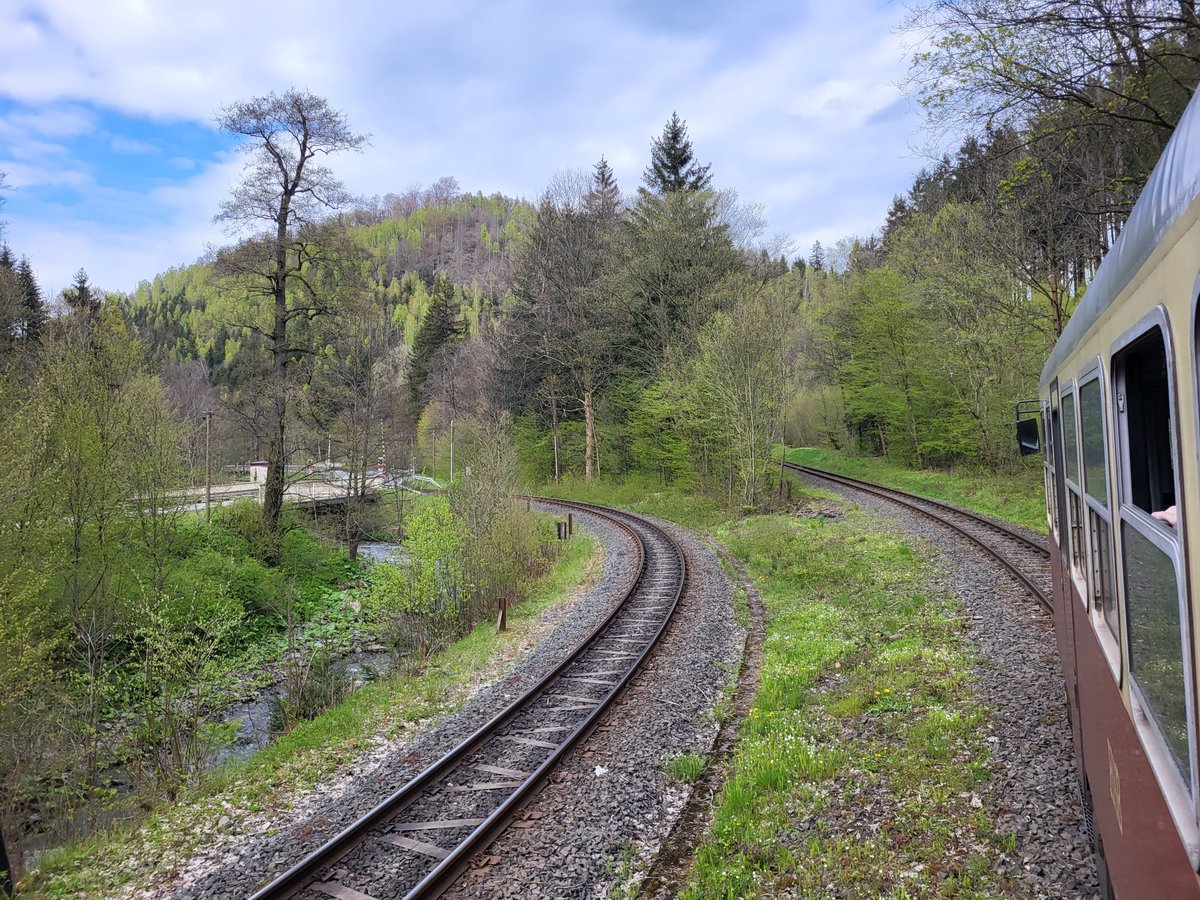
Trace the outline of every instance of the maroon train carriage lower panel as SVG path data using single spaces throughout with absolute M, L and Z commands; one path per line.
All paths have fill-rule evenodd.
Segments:
M 1052 533 L 1048 537 L 1051 565 L 1053 614 L 1056 640 L 1063 673 L 1064 684 L 1070 715 L 1076 761 L 1083 759 L 1083 747 L 1077 705 L 1077 675 L 1074 660 L 1075 651 L 1074 620 L 1069 602 L 1073 585 L 1070 578 L 1066 577 L 1062 562 L 1061 550 Z
M 1086 773 L 1093 801 L 1095 827 L 1101 837 L 1112 884 L 1119 900 L 1200 900 L 1200 881 L 1190 862 L 1132 720 L 1126 711 L 1115 677 L 1092 626 L 1084 616 L 1081 600 L 1072 579 L 1062 571 L 1062 558 L 1051 537 L 1056 607 L 1055 616 L 1068 692 L 1075 672 L 1078 680 L 1078 707 L 1072 710 L 1072 719 L 1082 740 L 1081 770 Z M 1063 647 L 1066 634 L 1073 638 L 1073 646 Z

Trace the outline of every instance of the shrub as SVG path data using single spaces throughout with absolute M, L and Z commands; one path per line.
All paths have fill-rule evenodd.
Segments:
M 460 607 L 463 582 L 463 539 L 448 502 L 439 496 L 421 509 L 409 521 L 406 544 L 411 559 L 405 564 L 377 564 L 373 569 L 373 587 L 367 598 L 367 612 L 379 629 L 381 635 L 399 658 L 413 653 L 423 658 L 461 627 Z
M 280 574 L 270 570 L 253 558 L 233 559 L 214 550 L 202 550 L 175 564 L 166 577 L 165 593 L 172 598 L 167 609 L 173 624 L 181 624 L 181 617 L 187 615 L 213 616 L 218 615 L 241 615 L 246 612 L 259 614 L 277 611 L 284 584 Z
M 215 542 L 214 549 L 221 549 L 235 554 L 248 553 L 259 559 L 265 560 L 277 558 L 279 551 L 278 538 L 269 532 L 263 520 L 261 508 L 257 502 L 248 498 L 243 498 L 230 505 L 213 509 L 213 527 L 210 534 L 210 540 Z

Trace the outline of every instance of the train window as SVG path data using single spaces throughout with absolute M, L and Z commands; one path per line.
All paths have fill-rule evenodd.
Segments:
M 1125 522 L 1122 533 L 1125 555 L 1125 580 L 1129 623 L 1129 648 L 1130 670 L 1153 719 L 1167 743 L 1172 759 L 1185 783 L 1191 787 L 1188 719 L 1185 686 L 1185 672 L 1181 636 L 1183 630 L 1176 577 L 1172 559 L 1138 529 Z
M 1088 534 L 1092 551 L 1090 579 L 1094 608 L 1100 611 L 1112 635 L 1119 635 L 1117 603 L 1113 579 L 1111 525 L 1107 505 L 1108 501 L 1103 398 L 1100 378 L 1096 377 L 1081 384 L 1078 391 L 1084 485 L 1088 520 Z
M 1123 386 L 1117 402 L 1124 408 L 1127 434 L 1128 472 L 1131 503 L 1148 513 L 1165 510 L 1175 505 L 1174 472 L 1170 435 L 1171 431 L 1170 400 L 1165 349 L 1161 330 L 1154 328 L 1122 355 Z
M 1075 410 L 1075 397 L 1073 393 L 1064 393 L 1061 399 L 1061 406 L 1063 466 L 1065 472 L 1068 521 L 1072 569 L 1079 579 L 1083 577 L 1084 565 L 1083 503 L 1079 487 L 1080 479 L 1076 417 Z M 1087 592 L 1081 592 L 1082 599 L 1087 602 Z
M 1100 381 L 1097 377 L 1080 386 L 1079 394 L 1085 490 L 1089 497 L 1106 506 L 1108 502 L 1103 410 Z
M 1045 447 L 1043 455 L 1044 465 L 1044 474 L 1047 521 L 1052 536 L 1057 537 L 1057 519 L 1055 505 L 1054 466 L 1053 465 L 1053 442 L 1052 431 L 1050 427 L 1050 413 L 1048 405 L 1043 404 L 1042 413 L 1042 432 L 1045 436 Z
M 1120 566 L 1125 606 L 1128 668 L 1136 706 L 1145 717 L 1146 727 L 1160 738 L 1147 744 L 1158 748 L 1150 755 L 1170 758 L 1157 766 L 1163 779 L 1168 768 L 1176 770 L 1188 792 L 1194 796 L 1194 722 L 1189 618 L 1182 572 L 1183 551 L 1179 530 L 1153 515 L 1176 505 L 1178 469 L 1173 431 L 1173 399 L 1164 326 L 1156 323 L 1128 342 L 1113 356 L 1115 405 L 1118 420 L 1121 554 Z
M 1061 401 L 1062 418 L 1064 466 L 1067 479 L 1077 485 L 1082 484 L 1079 473 L 1078 450 L 1078 444 L 1076 430 L 1075 399 L 1073 394 L 1064 394 Z

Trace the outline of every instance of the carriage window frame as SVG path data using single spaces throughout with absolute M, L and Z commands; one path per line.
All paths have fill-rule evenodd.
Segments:
M 1122 641 L 1128 646 L 1128 687 L 1135 727 L 1194 868 L 1200 865 L 1200 761 L 1198 757 L 1195 663 L 1193 650 L 1194 626 L 1188 601 L 1188 585 L 1184 539 L 1186 514 L 1179 461 L 1180 427 L 1175 369 L 1177 361 L 1167 309 L 1159 304 L 1112 344 L 1110 355 L 1111 394 L 1108 409 L 1114 425 L 1114 455 L 1116 482 L 1114 537 L 1118 549 L 1113 563 L 1117 566 L 1118 593 L 1124 613 Z M 1135 662 L 1132 649 L 1133 614 L 1129 602 L 1125 527 L 1129 527 L 1168 557 L 1174 570 L 1185 697 L 1190 784 L 1185 783 L 1168 742 L 1133 669 Z M 1129 420 L 1125 412 L 1125 361 L 1130 350 L 1156 330 L 1161 338 L 1167 375 L 1168 433 L 1178 523 L 1175 529 L 1155 519 L 1133 500 L 1133 485 L 1130 449 Z
M 1108 415 L 1109 392 L 1102 361 L 1097 357 L 1080 374 L 1076 381 L 1076 406 L 1080 424 L 1079 446 L 1085 515 L 1088 519 L 1085 535 L 1088 548 L 1087 583 L 1091 623 L 1119 688 L 1124 686 L 1125 647 L 1122 638 L 1123 613 L 1118 586 L 1119 575 L 1111 503 L 1115 495 L 1111 482 L 1113 468 L 1110 461 L 1113 444 L 1109 434 L 1111 426 Z M 1092 482 L 1087 465 L 1086 442 L 1083 408 L 1083 392 L 1093 384 L 1097 386 L 1099 397 L 1102 478 L 1105 497 L 1101 499 L 1092 493 Z M 1109 586 L 1115 611 L 1115 621 L 1110 624 L 1098 599 L 1100 573 L 1098 555 L 1102 551 L 1107 553 L 1109 569 Z M 1091 515 L 1096 516 L 1106 524 L 1108 535 L 1107 545 L 1101 549 L 1096 546 L 1096 533 L 1091 526 Z
M 1057 377 L 1050 383 L 1047 413 L 1048 451 L 1046 455 L 1051 492 L 1050 497 L 1051 533 L 1053 534 L 1060 556 L 1064 548 L 1062 523 L 1062 495 L 1065 491 L 1061 469 L 1058 460 L 1061 442 L 1061 411 L 1059 403 L 1059 383 Z
M 1049 534 L 1057 541 L 1058 537 L 1056 506 L 1054 452 L 1052 421 L 1052 414 L 1049 400 L 1045 400 L 1041 405 L 1042 432 L 1044 436 L 1045 446 L 1043 454 L 1043 469 L 1047 526 Z
M 1075 382 L 1069 380 L 1060 384 L 1059 405 L 1059 417 L 1062 446 L 1062 459 L 1065 505 L 1065 509 L 1060 512 L 1060 518 L 1065 517 L 1065 538 L 1069 543 L 1068 570 L 1085 610 L 1091 610 L 1090 594 L 1086 574 L 1088 563 L 1085 505 L 1082 483 L 1082 471 L 1081 434 L 1078 401 Z M 1072 479 L 1072 461 L 1078 478 Z M 1075 451 L 1071 455 L 1072 444 Z

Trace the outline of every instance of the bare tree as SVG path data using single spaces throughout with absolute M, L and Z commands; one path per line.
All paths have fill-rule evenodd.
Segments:
M 241 281 L 251 293 L 270 301 L 269 324 L 241 323 L 264 336 L 272 359 L 273 415 L 267 442 L 267 474 L 263 510 L 265 523 L 273 532 L 278 530 L 285 486 L 286 445 L 285 436 L 288 413 L 288 370 L 300 349 L 293 345 L 290 325 L 297 319 L 311 320 L 330 312 L 309 276 L 326 261 L 335 230 L 322 221 L 329 213 L 348 206 L 353 198 L 318 158 L 339 152 L 359 150 L 367 144 L 367 137 L 352 131 L 341 113 L 331 108 L 326 99 L 293 88 L 282 94 L 273 93 L 224 108 L 216 119 L 221 129 L 250 139 L 241 148 L 249 157 L 242 179 L 223 203 L 215 221 L 224 222 L 232 235 L 250 234 L 250 238 L 218 258 L 218 270 Z

